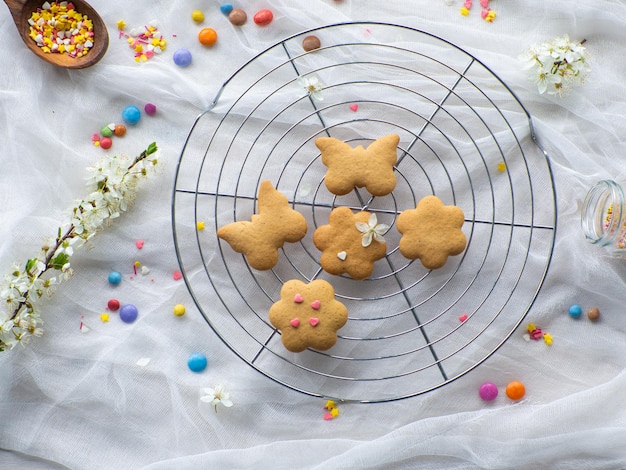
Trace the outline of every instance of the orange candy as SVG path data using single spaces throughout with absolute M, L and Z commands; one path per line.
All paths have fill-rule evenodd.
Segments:
M 512 400 L 517 401 L 523 398 L 525 394 L 525 386 L 521 382 L 517 381 L 513 381 L 508 384 L 506 388 L 506 395 Z
M 198 39 L 201 44 L 205 46 L 210 46 L 214 45 L 217 41 L 217 33 L 214 29 L 210 28 L 203 28 L 198 35 Z
M 114 127 L 114 135 L 120 137 L 124 136 L 126 133 L 126 127 L 123 125 L 119 124 Z

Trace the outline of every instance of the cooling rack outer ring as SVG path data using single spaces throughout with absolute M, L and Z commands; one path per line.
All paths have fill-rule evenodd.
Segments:
M 251 58 L 225 82 L 208 108 L 198 116 L 188 134 L 178 162 L 172 199 L 172 223 L 175 249 L 183 277 L 196 306 L 218 337 L 242 360 L 273 381 L 304 394 L 350 402 L 374 403 L 405 399 L 438 389 L 475 369 L 498 350 L 518 328 L 531 309 L 548 272 L 556 236 L 556 194 L 548 156 L 536 142 L 530 115 L 512 90 L 482 62 L 445 39 L 410 27 L 376 22 L 357 22 L 320 26 L 286 38 Z M 281 284 L 290 278 L 329 280 L 349 311 L 349 323 L 340 330 L 337 345 L 329 350 L 291 354 L 282 347 L 279 333 L 268 321 L 267 310 L 279 297 Z M 222 224 L 248 219 L 256 210 L 258 185 L 268 178 L 308 220 L 309 232 L 303 241 L 283 247 L 277 267 L 267 272 L 256 272 L 215 233 Z M 369 210 L 390 226 L 387 255 L 369 279 L 362 281 L 326 274 L 319 265 L 319 253 L 311 241 L 313 230 L 326 223 L 330 209 L 344 205 L 356 210 Z M 396 190 L 389 196 L 374 198 L 361 188 L 344 197 L 330 195 L 323 184 L 324 169 L 313 141 L 319 136 L 333 136 L 353 145 L 367 145 L 382 134 L 399 133 Z M 430 193 L 464 209 L 467 249 L 439 270 L 427 271 L 418 262 L 404 259 L 397 249 L 399 234 L 394 231 L 396 216 Z M 320 101 L 303 88 L 302 80 L 318 78 L 325 97 Z M 302 51 L 301 40 L 312 33 L 323 39 L 320 50 Z M 200 221 L 207 221 L 207 230 L 196 230 Z

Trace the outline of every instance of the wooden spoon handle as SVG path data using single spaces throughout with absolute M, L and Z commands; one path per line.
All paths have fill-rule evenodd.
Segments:
M 16 21 L 20 18 L 23 7 L 25 5 L 26 1 L 27 0 L 4 0 L 8 7 L 13 17 Z

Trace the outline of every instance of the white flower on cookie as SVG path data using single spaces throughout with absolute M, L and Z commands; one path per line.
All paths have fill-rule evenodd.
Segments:
M 373 239 L 381 243 L 385 242 L 383 235 L 391 228 L 386 224 L 378 224 L 376 213 L 372 213 L 369 218 L 368 223 L 360 222 L 356 222 L 356 227 L 359 232 L 363 233 L 362 238 L 362 246 L 366 247 L 370 245 Z

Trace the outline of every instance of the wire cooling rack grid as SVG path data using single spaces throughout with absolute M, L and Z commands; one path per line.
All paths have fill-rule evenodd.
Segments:
M 302 393 L 346 401 L 375 402 L 396 400 L 429 392 L 469 372 L 495 352 L 518 327 L 533 304 L 546 275 L 554 247 L 556 227 L 556 206 L 553 178 L 547 157 L 534 141 L 530 115 L 508 87 L 480 61 L 449 42 L 425 32 L 402 26 L 370 22 L 328 25 L 283 40 L 246 63 L 223 85 L 211 106 L 197 118 L 187 138 L 178 165 L 172 203 L 173 232 L 178 259 L 191 296 L 213 330 L 240 358 L 269 378 Z M 339 332 L 338 344 L 326 352 L 310 350 L 296 354 L 286 350 L 267 316 L 285 281 L 295 278 L 306 282 L 319 278 L 333 283 L 337 298 L 347 306 L 350 320 Z M 285 245 L 276 268 L 262 273 L 253 269 L 214 233 L 219 227 L 238 220 L 248 220 L 255 211 L 258 186 L 266 178 L 306 217 L 310 229 L 302 242 Z M 325 273 L 319 266 L 320 253 L 311 241 L 315 228 L 327 223 L 329 212 L 338 205 L 376 213 L 379 221 L 392 227 L 386 236 L 388 255 L 378 262 L 371 278 L 361 281 Z M 340 198 L 329 193 L 322 182 L 326 171 L 314 142 L 319 136 L 332 136 L 353 145 L 365 145 L 391 132 L 399 135 L 396 189 L 389 196 L 373 197 L 361 189 Z M 468 241 L 466 250 L 438 270 L 425 270 L 419 261 L 407 261 L 398 251 L 399 236 L 394 224 L 399 211 L 414 208 L 422 197 L 432 194 L 463 209 L 466 219 L 463 229 Z M 322 100 L 313 99 L 301 84 L 314 76 L 322 85 Z M 312 34 L 319 36 L 323 47 L 310 52 L 302 51 L 302 38 Z M 195 230 L 199 221 L 207 223 L 205 231 Z

